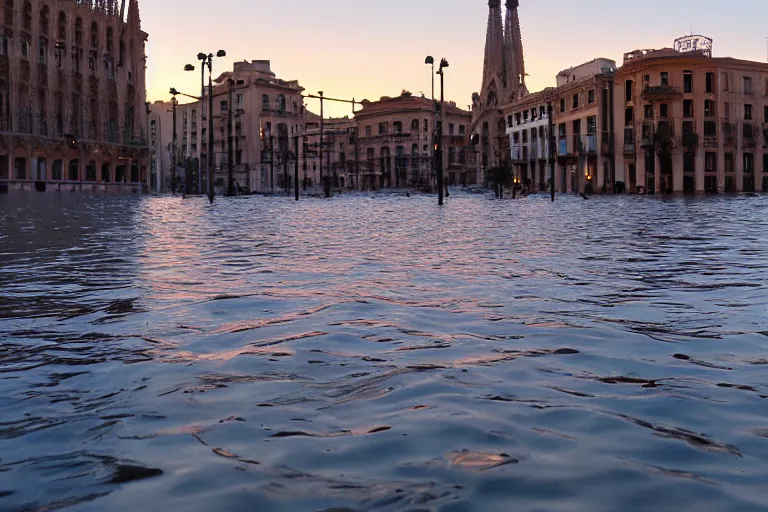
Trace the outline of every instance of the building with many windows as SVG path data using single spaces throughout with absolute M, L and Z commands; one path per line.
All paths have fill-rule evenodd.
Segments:
M 612 107 L 613 79 L 616 70 L 614 61 L 600 58 L 563 71 L 556 76 L 557 86 L 513 100 L 502 107 L 506 120 L 510 151 L 510 161 L 520 182 L 536 190 L 546 190 L 550 181 L 552 160 L 555 159 L 555 189 L 561 192 L 587 192 L 612 190 L 615 179 L 613 152 L 613 111 Z M 550 152 L 549 112 L 552 108 L 552 128 L 554 132 L 554 153 Z
M 708 193 L 768 191 L 768 68 L 768 64 L 729 58 L 712 58 L 709 49 L 681 52 L 669 48 L 658 50 L 640 50 L 627 53 L 615 79 L 615 117 L 624 123 L 617 123 L 621 151 L 617 151 L 617 168 L 631 191 L 653 193 L 687 192 L 692 193 Z
M 358 188 L 366 190 L 384 188 L 432 188 L 436 182 L 433 160 L 436 137 L 436 125 L 439 121 L 439 104 L 435 105 L 429 98 L 415 96 L 404 90 L 399 97 L 383 97 L 377 102 L 362 100 L 363 107 L 354 117 L 357 127 L 357 137 L 359 161 L 358 165 L 359 171 Z M 469 128 L 473 114 L 457 107 L 454 102 L 445 102 L 445 126 L 443 132 L 443 161 L 446 182 L 450 185 L 471 185 L 477 183 L 474 149 L 470 142 Z
M 145 44 L 148 35 L 141 30 L 138 0 L 129 0 L 125 11 L 126 0 L 98 0 L 91 2 L 68 0 L 2 0 L 0 31 L 0 187 L 15 189 L 60 190 L 142 190 L 146 184 L 149 162 L 147 112 L 145 100 Z

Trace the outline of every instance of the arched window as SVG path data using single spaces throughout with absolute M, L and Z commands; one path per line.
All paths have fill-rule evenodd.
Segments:
M 45 5 L 41 8 L 39 24 L 40 22 L 40 31 L 41 35 L 47 36 L 49 35 L 50 13 L 49 6 Z
M 396 121 L 393 123 L 393 127 L 394 133 L 402 133 L 403 128 L 402 126 L 402 122 L 400 121 Z
M 4 0 L 4 21 L 7 26 L 13 26 L 14 20 L 14 0 Z
M 31 31 L 32 23 L 32 9 L 30 1 L 26 1 L 23 6 L 22 15 L 22 25 L 23 29 L 27 31 Z
M 90 46 L 93 48 L 98 49 L 99 45 L 99 30 L 98 23 L 94 21 L 91 25 L 90 38 Z
M 285 95 L 281 94 L 278 97 L 278 107 L 280 111 L 285 111 L 286 109 L 286 99 Z
M 418 119 L 414 119 L 411 124 L 411 131 L 415 133 L 418 133 L 419 131 L 419 121 Z
M 113 50 L 113 42 L 114 32 L 112 27 L 110 26 L 111 27 L 107 27 L 106 36 L 106 51 L 108 54 L 112 54 Z
M 262 110 L 267 111 L 269 111 L 270 107 L 270 98 L 268 94 L 263 94 L 262 97 Z
M 75 24 L 75 46 L 82 46 L 83 42 L 83 25 L 82 18 L 78 17 L 77 16 Z
M 57 37 L 61 42 L 65 42 L 67 38 L 66 36 L 67 22 L 66 15 L 64 11 L 60 11 L 58 18 L 58 30 Z

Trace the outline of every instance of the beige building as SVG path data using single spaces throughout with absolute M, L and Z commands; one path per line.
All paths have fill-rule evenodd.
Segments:
M 506 132 L 509 138 L 510 160 L 521 183 L 529 185 L 532 190 L 545 190 L 551 178 L 551 163 L 549 121 L 548 108 L 552 108 L 552 123 L 554 132 L 555 176 L 556 190 L 560 192 L 612 192 L 615 179 L 613 152 L 613 117 L 612 100 L 614 75 L 616 71 L 615 62 L 609 59 L 599 58 L 560 72 L 556 78 L 557 86 L 534 94 L 527 94 L 501 107 L 508 122 Z
M 358 188 L 359 176 L 359 146 L 357 142 L 357 119 L 346 116 L 342 118 L 328 118 L 323 120 L 322 140 L 323 138 L 322 165 L 323 176 L 329 176 L 332 188 L 353 190 Z M 321 133 L 319 116 L 308 112 L 302 157 L 302 169 L 300 173 L 303 185 L 307 188 L 318 187 L 322 186 L 320 159 L 320 143 Z
M 141 30 L 138 0 L 128 0 L 128 10 L 124 11 L 125 1 L 119 6 L 116 0 L 85 2 L 42 0 L 4 0 L 0 30 L 0 187 L 14 189 L 61 190 L 143 190 L 147 184 L 149 159 L 145 94 L 145 44 L 148 35 Z
M 363 190 L 410 187 L 428 189 L 436 184 L 433 161 L 437 112 L 432 101 L 424 97 L 416 97 L 406 91 L 396 98 L 384 97 L 375 102 L 363 100 L 361 110 L 355 114 L 359 161 L 355 186 Z M 457 107 L 454 102 L 445 102 L 445 127 L 443 135 L 443 158 L 446 182 L 450 185 L 468 185 L 477 183 L 474 149 L 470 144 L 469 129 L 473 114 Z
M 686 192 L 707 193 L 768 191 L 768 64 L 728 58 L 711 58 L 709 49 L 683 52 L 668 48 L 659 50 L 639 50 L 625 54 L 623 66 L 618 70 L 615 83 L 615 113 L 621 150 L 617 152 L 617 168 L 625 181 L 628 191 L 654 193 Z

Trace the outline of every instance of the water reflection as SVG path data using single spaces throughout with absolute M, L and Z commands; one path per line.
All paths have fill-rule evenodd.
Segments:
M 199 199 L 45 195 L 3 196 L 0 206 L 0 510 L 53 509 L 77 504 L 79 510 L 132 510 L 163 505 L 188 510 L 503 510 L 527 510 L 768 509 L 761 481 L 765 480 L 768 342 L 767 235 L 760 221 L 768 207 L 766 197 L 655 200 L 631 197 L 503 201 L 455 193 L 441 211 L 430 197 L 362 196 L 294 202 L 281 198 L 220 199 L 212 206 Z

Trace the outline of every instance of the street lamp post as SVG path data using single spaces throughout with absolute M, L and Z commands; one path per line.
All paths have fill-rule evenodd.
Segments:
M 231 197 L 235 195 L 234 187 L 233 164 L 233 136 L 232 132 L 233 126 L 233 88 L 235 81 L 231 78 L 227 79 L 228 87 L 228 115 L 227 130 L 228 134 L 227 149 L 228 173 L 228 180 L 227 195 Z
M 205 96 L 205 62 L 208 56 L 200 52 L 197 57 L 197 59 L 202 61 L 201 70 L 201 94 L 200 99 L 201 109 L 201 118 L 204 111 L 203 99 Z M 197 192 L 198 194 L 202 192 L 202 167 L 203 163 L 202 154 L 202 140 L 200 146 L 201 148 L 198 169 L 197 176 Z M 187 64 L 184 69 L 186 71 L 194 71 L 195 67 L 191 64 Z
M 437 126 L 437 110 L 435 100 L 435 81 L 434 58 L 431 56 L 427 56 L 425 60 L 425 64 L 431 65 L 431 76 L 432 90 L 431 88 L 432 96 L 431 98 L 432 102 L 433 119 L 432 142 L 431 147 L 432 155 L 431 162 L 432 172 L 436 174 L 436 157 L 437 153 L 435 149 L 437 144 L 436 140 Z M 431 188 L 431 179 L 428 179 L 429 185 Z
M 441 120 L 438 126 L 438 162 L 437 175 L 438 197 L 438 204 L 443 206 L 444 198 L 444 192 L 443 188 L 444 184 L 443 169 L 444 165 L 443 158 L 443 133 L 445 121 L 444 83 L 444 69 L 450 66 L 448 62 L 444 57 L 440 63 L 438 72 L 436 73 L 440 75 L 441 103 Z
M 178 159 L 177 152 L 177 103 L 176 96 L 178 92 L 175 88 L 171 88 L 170 93 L 172 96 L 172 121 L 173 125 L 172 140 L 172 155 L 171 170 L 173 179 L 175 180 L 177 163 Z M 184 189 L 187 186 L 187 180 L 185 175 Z M 160 181 L 159 178 L 159 170 L 158 173 L 158 193 Z M 187 191 L 184 190 L 183 194 Z
M 213 54 L 198 53 L 197 57 L 201 62 L 201 70 L 202 74 L 201 87 L 201 100 L 205 100 L 205 87 L 204 83 L 205 69 L 207 64 L 209 77 L 208 86 L 208 127 L 207 162 L 207 190 L 209 201 L 212 203 L 214 199 L 214 176 L 213 167 L 214 163 L 213 156 L 214 152 L 213 125 L 213 96 L 212 73 Z M 219 50 L 215 56 L 221 58 L 226 56 L 225 50 Z M 195 67 L 189 64 L 184 67 L 186 71 L 193 71 Z M 199 183 L 201 177 L 199 174 Z

